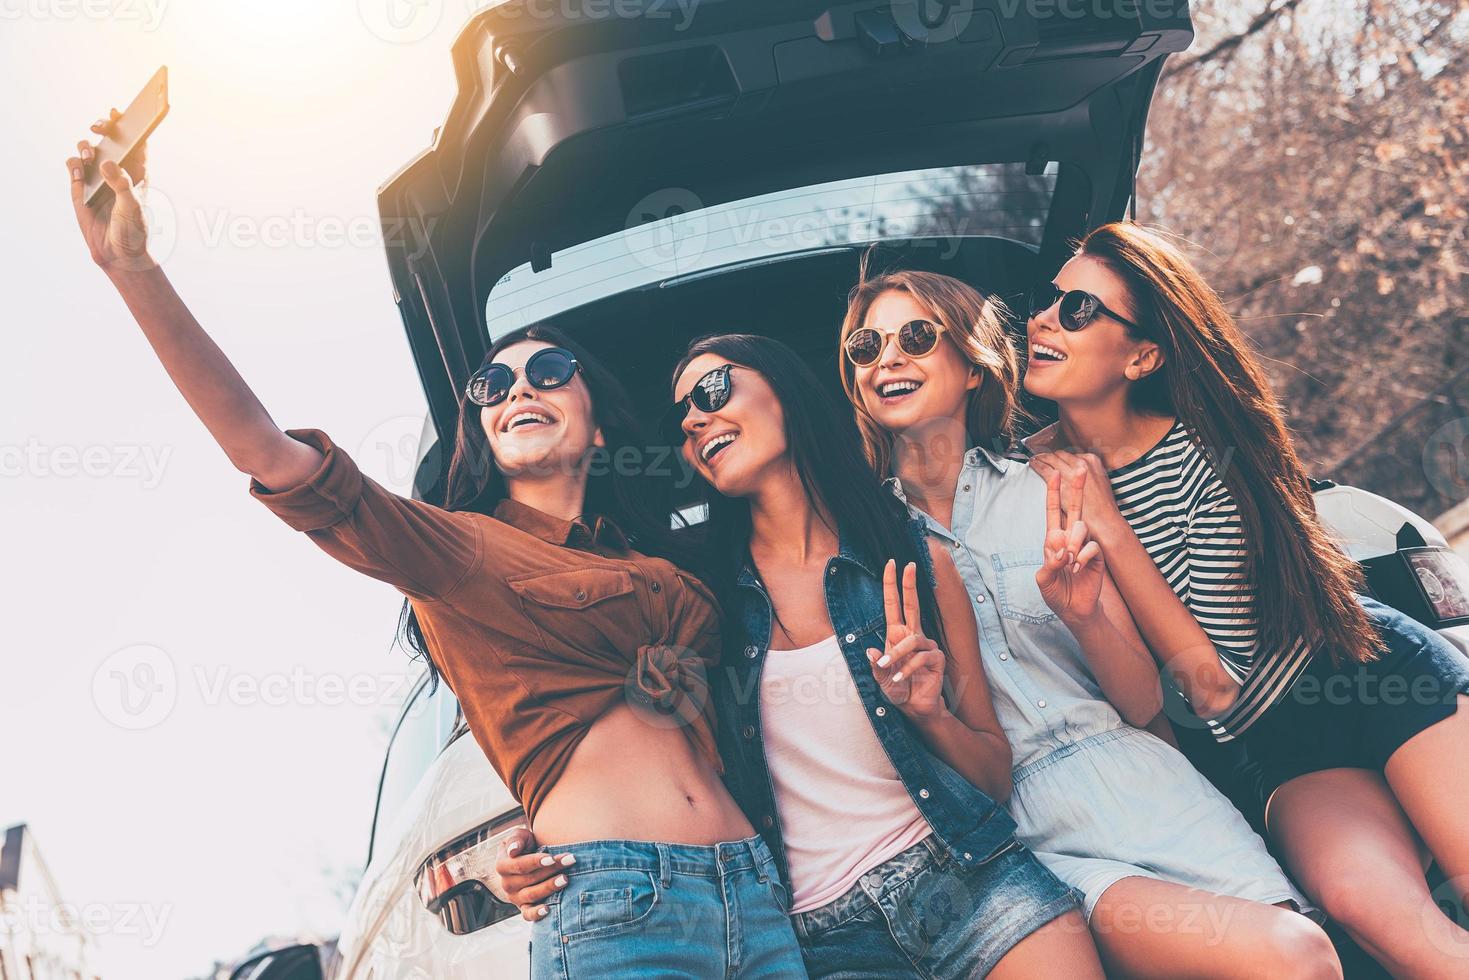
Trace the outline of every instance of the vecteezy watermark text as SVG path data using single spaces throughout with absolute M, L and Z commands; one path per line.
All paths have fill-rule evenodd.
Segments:
M 33 438 L 22 444 L 0 444 L 0 478 L 24 477 L 43 478 L 108 478 L 138 480 L 145 489 L 154 489 L 160 484 L 173 447 L 140 445 L 92 445 L 88 446 L 48 445 Z

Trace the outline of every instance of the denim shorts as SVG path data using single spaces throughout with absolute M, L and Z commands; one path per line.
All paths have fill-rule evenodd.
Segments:
M 901 977 L 964 978 L 985 976 L 1021 940 L 1054 919 L 1079 907 L 1079 895 L 1060 881 L 1014 838 L 1007 840 L 988 860 L 968 868 L 953 859 L 944 845 L 931 836 L 864 874 L 848 892 L 824 906 L 797 914 L 792 918 L 810 976 L 838 980 L 889 980 Z
M 773 857 L 759 836 L 710 846 L 676 845 L 637 841 L 593 841 L 555 849 L 575 856 L 575 864 L 567 871 L 568 885 L 547 900 L 548 915 L 532 925 L 531 980 L 606 978 L 641 980 L 648 977 L 801 978 L 806 976 L 800 950 L 788 919 L 789 895 L 779 878 Z
M 1333 768 L 1361 768 L 1382 772 L 1393 753 L 1414 736 L 1457 713 L 1460 697 L 1469 693 L 1469 659 L 1437 633 L 1395 609 L 1365 596 L 1358 597 L 1384 646 L 1380 659 L 1368 663 L 1335 665 L 1325 652 L 1319 652 L 1290 692 L 1237 739 L 1220 747 L 1235 769 L 1224 777 L 1227 786 L 1232 781 L 1235 801 L 1257 826 L 1264 826 L 1264 810 L 1275 789 L 1298 776 Z

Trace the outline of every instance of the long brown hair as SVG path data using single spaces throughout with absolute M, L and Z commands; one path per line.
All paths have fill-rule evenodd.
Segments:
M 864 264 L 864 277 L 851 291 L 840 335 L 841 344 L 863 324 L 872 305 L 882 293 L 897 291 L 906 292 L 944 328 L 944 336 L 953 342 L 967 361 L 981 372 L 981 384 L 970 392 L 965 414 L 965 426 L 969 441 L 1003 453 L 1011 448 L 1020 414 L 1018 356 L 1005 326 L 1009 314 L 1001 300 L 985 296 L 963 281 L 941 274 L 912 270 L 891 271 L 868 278 Z M 842 385 L 854 410 L 870 466 L 882 477 L 891 475 L 895 435 L 877 422 L 866 409 L 856 386 L 854 365 L 843 355 L 840 359 Z
M 1232 495 L 1242 521 L 1246 546 L 1245 573 L 1255 588 L 1261 647 L 1284 648 L 1299 635 L 1325 643 L 1335 663 L 1375 660 L 1381 645 L 1354 593 L 1363 588 L 1361 570 L 1335 544 L 1318 518 L 1306 471 L 1297 454 L 1280 405 L 1250 343 L 1220 299 L 1181 250 L 1171 242 L 1132 223 L 1120 222 L 1097 227 L 1081 243 L 1076 253 L 1098 260 L 1125 282 L 1141 330 L 1133 334 L 1159 345 L 1163 366 L 1130 386 L 1129 405 L 1138 412 L 1176 417 L 1196 435 Z

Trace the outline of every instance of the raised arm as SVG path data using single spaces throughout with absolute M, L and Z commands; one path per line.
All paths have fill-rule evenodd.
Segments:
M 145 217 L 134 188 L 145 176 L 145 150 L 142 146 L 125 168 L 109 162 L 102 165 L 102 174 L 114 198 L 94 209 L 84 202 L 83 167 L 93 159 L 94 149 L 86 139 L 78 143 L 78 155 L 67 160 L 75 216 L 93 259 L 112 281 L 175 385 L 236 468 L 273 490 L 290 487 L 308 478 L 322 462 L 322 453 L 282 432 L 232 364 L 196 320 L 156 262 L 148 255 Z M 106 136 L 119 114 L 114 109 L 110 118 L 93 124 L 92 131 Z
M 484 542 L 472 514 L 450 512 L 393 494 L 361 474 L 351 459 L 318 430 L 281 431 L 229 360 L 201 327 L 147 251 L 147 230 L 134 182 L 144 179 L 144 147 L 124 168 L 108 163 L 102 173 L 115 198 L 93 210 L 83 200 L 83 166 L 95 155 L 90 143 L 78 143 L 79 155 L 67 160 L 75 215 L 94 261 L 105 271 L 118 290 L 177 388 L 236 468 L 253 478 L 251 492 L 292 527 L 309 535 L 323 550 L 348 566 L 390 584 L 414 599 L 439 599 L 454 589 L 482 557 Z M 113 121 L 99 120 L 92 129 L 106 134 Z M 512 549 L 517 544 L 511 535 L 501 546 Z

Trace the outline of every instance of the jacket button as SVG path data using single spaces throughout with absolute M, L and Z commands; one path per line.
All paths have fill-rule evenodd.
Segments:
M 999 659 L 1002 661 L 1007 661 L 1009 658 L 1009 654 L 1003 652 L 999 654 Z
M 773 818 L 767 814 L 761 819 L 762 826 L 768 829 L 773 827 Z
M 755 734 L 754 726 L 748 725 L 743 728 L 742 733 L 746 739 L 752 739 Z
M 969 492 L 971 489 L 971 485 L 966 483 L 963 487 L 963 492 Z
M 964 852 L 964 860 L 972 860 L 972 854 L 969 852 Z
M 829 570 L 829 575 L 834 577 L 837 573 L 837 570 L 835 566 L 832 566 Z
M 654 594 L 661 592 L 661 585 L 658 581 L 651 582 L 651 590 Z
M 754 659 L 758 654 L 758 647 L 751 645 L 746 647 L 744 653 L 747 658 Z
M 850 644 L 855 642 L 856 638 L 855 634 L 851 633 L 845 634 L 845 642 Z
M 919 791 L 919 796 L 924 799 L 929 798 L 930 794 L 926 788 L 921 788 Z
M 1037 701 L 1037 706 L 1041 708 L 1046 708 L 1047 704 L 1046 700 L 1042 699 Z
M 878 706 L 875 710 L 876 716 L 881 717 L 885 717 L 886 713 L 886 709 L 885 706 Z
M 982 594 L 977 594 L 975 598 L 977 604 L 982 604 L 986 601 L 986 597 Z

